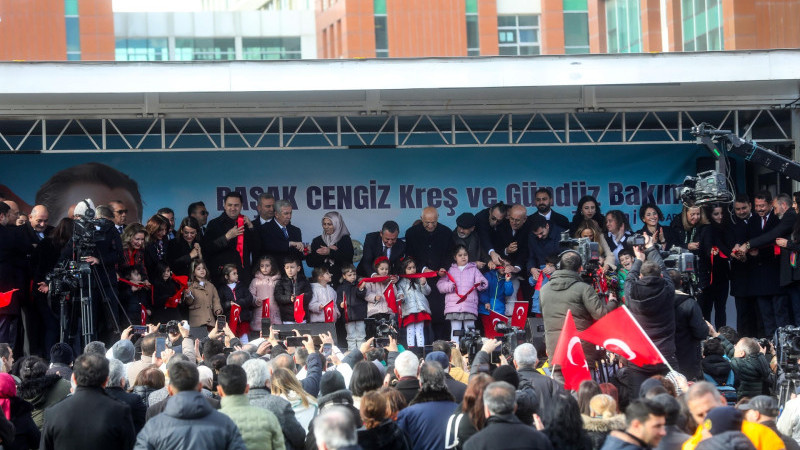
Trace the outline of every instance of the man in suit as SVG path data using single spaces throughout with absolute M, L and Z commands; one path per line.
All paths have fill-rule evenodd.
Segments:
M 500 202 L 475 214 L 475 221 L 476 231 L 480 240 L 481 248 L 485 250 L 495 264 L 500 264 L 503 257 L 497 250 L 499 250 L 498 231 L 499 226 L 506 220 L 506 205 Z
M 104 356 L 95 354 L 83 354 L 75 360 L 72 382 L 77 386 L 71 396 L 45 410 L 40 449 L 83 449 L 106 448 L 112 443 L 114 448 L 123 449 L 132 449 L 136 436 L 130 406 L 107 395 L 104 390 L 109 378 L 109 362 Z
M 730 293 L 735 299 L 737 323 L 737 329 L 739 336 L 758 336 L 759 321 L 755 298 L 749 292 L 750 272 L 752 261 L 746 258 L 737 258 L 735 254 L 730 259 L 731 270 L 730 285 Z M 745 194 L 738 194 L 734 201 L 734 215 L 732 219 L 733 234 L 735 243 L 745 242 L 747 240 L 748 224 L 753 218 L 751 203 L 749 196 Z
M 251 257 L 259 249 L 259 239 L 253 224 L 246 216 L 242 216 L 243 225 L 239 228 L 238 221 L 242 207 L 242 195 L 234 191 L 224 196 L 224 212 L 218 217 L 209 222 L 205 239 L 204 253 L 208 260 L 208 268 L 212 273 L 214 282 L 222 282 L 221 268 L 226 264 L 235 264 L 238 270 L 239 281 L 247 286 L 251 277 Z M 237 250 L 238 237 L 244 235 L 242 253 Z
M 523 278 L 527 272 L 525 269 L 527 265 L 529 253 L 529 238 L 531 233 L 530 226 L 532 221 L 528 219 L 526 208 L 520 204 L 513 204 L 508 211 L 507 220 L 498 226 L 498 249 L 501 257 L 510 262 L 513 267 L 512 283 L 514 287 L 513 295 L 506 297 L 506 304 L 516 300 L 518 291 L 522 289 L 524 299 L 532 298 L 532 287 Z
M 565 230 L 569 229 L 570 223 L 567 217 L 552 210 L 552 206 L 553 202 L 551 193 L 552 192 L 545 188 L 539 188 L 535 194 L 535 202 L 537 209 L 536 213 L 542 216 L 550 223 L 556 224 L 560 229 Z
M 772 209 L 772 195 L 767 191 L 761 191 L 754 196 L 754 207 L 757 214 L 748 222 L 748 242 L 736 246 L 733 250 L 734 254 L 741 255 L 746 251 L 749 258 L 753 258 L 753 265 L 750 272 L 751 279 L 758 280 L 758 283 L 752 283 L 750 287 L 751 292 L 756 298 L 761 315 L 765 337 L 772 337 L 776 328 L 786 326 L 791 322 L 787 295 L 780 286 L 779 278 L 780 272 L 780 258 L 775 253 L 775 239 L 779 237 L 789 237 L 796 215 L 791 209 L 791 200 L 786 208 Z
M 282 266 L 285 258 L 290 257 L 300 261 L 304 260 L 304 245 L 302 241 L 302 233 L 299 228 L 291 224 L 292 213 L 293 211 L 291 203 L 285 200 L 278 200 L 275 204 L 274 220 L 267 222 L 260 226 L 259 230 L 262 242 L 262 253 L 271 255 L 276 258 L 278 265 Z
M 275 199 L 273 195 L 267 192 L 260 194 L 256 208 L 258 213 L 253 220 L 254 225 L 258 227 L 266 224 L 272 222 L 275 216 Z
M 187 210 L 188 216 L 194 217 L 198 222 L 200 228 L 198 231 L 198 235 L 200 238 L 204 238 L 206 233 L 206 226 L 208 218 L 208 212 L 204 203 L 205 202 L 200 201 L 198 202 L 194 202 L 189 205 Z
M 386 256 L 389 260 L 393 268 L 399 260 L 405 256 L 406 246 L 405 241 L 398 239 L 399 231 L 399 225 L 394 221 L 386 221 L 383 225 L 381 231 L 368 233 L 364 239 L 362 257 L 357 268 L 358 277 L 368 277 L 373 273 L 374 269 L 373 265 L 375 260 L 380 256 Z
M 108 206 L 112 209 L 114 216 L 113 220 L 115 227 L 119 234 L 122 234 L 126 225 L 128 210 L 125 208 L 125 204 L 119 200 L 109 201 Z
M 28 287 L 34 275 L 34 271 L 38 264 L 38 256 L 37 247 L 42 240 L 51 233 L 53 227 L 48 225 L 49 215 L 47 209 L 44 205 L 37 205 L 31 210 L 29 223 L 19 227 L 19 231 L 25 235 L 30 245 L 26 256 L 27 262 L 24 284 L 25 298 L 33 296 L 34 302 L 22 302 L 22 308 L 27 348 L 26 354 L 36 355 L 46 357 L 50 346 L 56 342 L 44 342 L 42 330 L 44 322 L 43 314 L 52 314 L 47 305 L 47 296 L 36 291 L 28 292 Z
M 0 202 L 0 292 L 7 292 L 13 289 L 22 289 L 24 284 L 24 268 L 27 245 L 26 241 L 16 226 L 9 226 L 10 222 L 11 208 L 6 202 Z M 0 308 L 0 342 L 9 344 L 12 348 L 15 347 L 20 315 L 20 303 L 23 297 L 20 291 L 12 293 L 12 300 L 7 306 Z M 17 354 L 22 354 L 22 346 L 16 348 Z

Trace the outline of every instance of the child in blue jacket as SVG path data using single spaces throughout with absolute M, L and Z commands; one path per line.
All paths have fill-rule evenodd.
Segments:
M 512 295 L 514 291 L 510 273 L 511 267 L 510 263 L 506 263 L 504 268 L 499 270 L 495 267 L 493 262 L 489 262 L 489 266 L 491 270 L 485 274 L 488 284 L 487 289 L 479 292 L 479 314 L 484 315 L 490 315 L 490 310 L 501 314 L 505 314 L 505 297 Z

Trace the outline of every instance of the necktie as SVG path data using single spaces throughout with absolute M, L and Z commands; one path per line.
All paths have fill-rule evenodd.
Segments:
M 121 234 L 123 233 L 124 227 L 118 225 L 117 228 L 118 232 Z
M 765 228 L 767 219 L 765 215 L 763 218 L 762 216 L 762 231 Z
M 286 227 L 281 227 L 284 235 L 286 239 L 289 239 L 288 230 L 287 231 Z

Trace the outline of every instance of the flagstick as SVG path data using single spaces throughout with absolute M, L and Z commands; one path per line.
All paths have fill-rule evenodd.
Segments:
M 674 370 L 657 347 L 650 338 L 648 334 L 646 333 L 638 322 L 629 310 L 625 304 L 621 306 L 642 333 L 657 352 L 662 359 L 662 360 L 671 372 Z

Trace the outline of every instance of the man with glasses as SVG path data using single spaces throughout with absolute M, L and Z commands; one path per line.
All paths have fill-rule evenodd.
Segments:
M 196 219 L 201 228 L 198 231 L 201 238 L 205 236 L 206 229 L 206 225 L 208 218 L 208 212 L 203 201 L 198 201 L 190 204 L 188 208 L 188 215 Z
M 481 248 L 485 249 L 495 264 L 500 264 L 500 260 L 504 256 L 497 252 L 500 248 L 498 230 L 499 225 L 505 222 L 506 216 L 506 205 L 500 202 L 475 214 L 475 221 L 476 231 L 480 240 Z
M 119 200 L 115 200 L 108 203 L 109 206 L 112 210 L 114 214 L 113 222 L 117 231 L 121 235 L 125 227 L 127 218 L 128 211 L 125 206 L 123 202 Z

